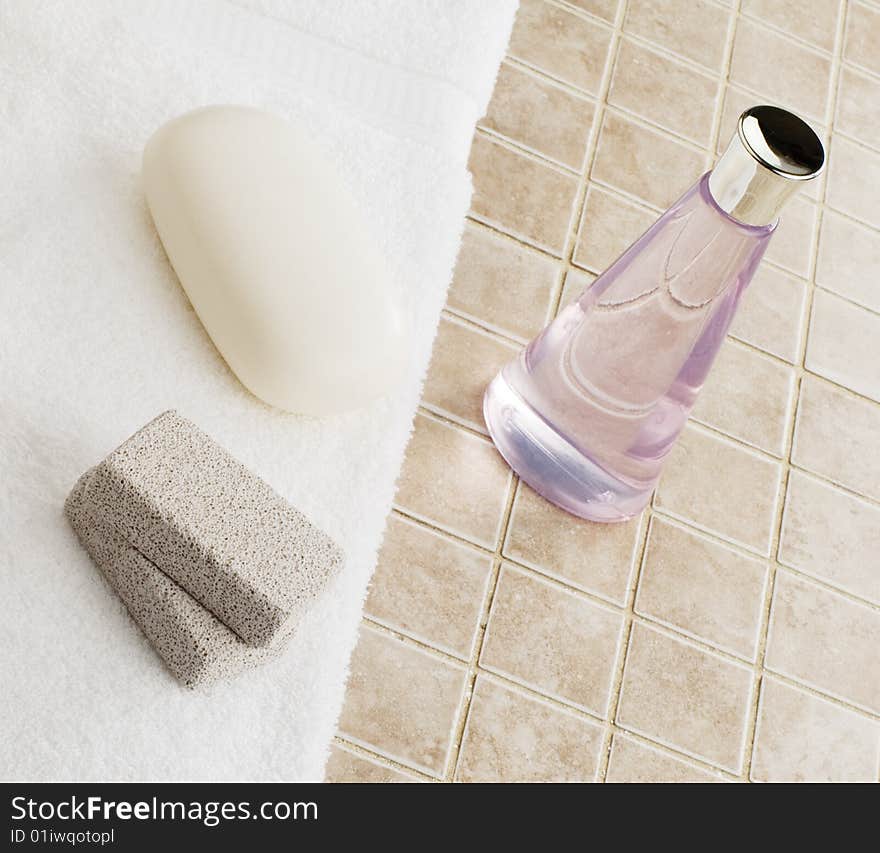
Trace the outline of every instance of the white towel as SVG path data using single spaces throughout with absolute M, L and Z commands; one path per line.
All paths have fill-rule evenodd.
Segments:
M 465 162 L 473 125 L 486 104 L 515 13 L 515 0 L 347 0 L 170 2 L 166 0 L 91 0 L 87 3 L 4 0 L 0 7 L 0 437 L 0 775 L 10 779 L 320 779 L 343 698 L 346 669 L 455 256 L 471 189 Z M 416 334 L 409 374 L 398 392 L 362 411 L 320 421 L 284 414 L 264 406 L 244 390 L 219 358 L 172 273 L 146 211 L 139 182 L 140 151 L 152 130 L 175 115 L 208 103 L 246 103 L 272 110 L 308 128 L 335 162 L 375 230 Z M 76 541 L 62 514 L 62 502 L 78 476 L 149 419 L 170 407 L 191 418 L 337 539 L 347 549 L 348 564 L 282 659 L 205 694 L 186 691 L 172 679 Z

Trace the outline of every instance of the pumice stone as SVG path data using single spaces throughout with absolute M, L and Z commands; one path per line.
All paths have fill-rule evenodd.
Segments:
M 195 426 L 171 410 L 147 424 L 95 467 L 82 500 L 128 543 L 248 644 L 261 647 L 271 646 L 298 622 L 314 600 L 340 568 L 344 558 L 338 546 L 268 485 Z
M 228 678 L 275 656 L 283 647 L 283 637 L 273 646 L 264 648 L 249 646 L 170 578 L 124 540 L 112 526 L 106 523 L 83 498 L 93 473 L 91 469 L 80 478 L 65 503 L 65 512 L 80 541 L 121 599 L 131 615 L 175 677 L 191 688 L 205 687 L 223 678 Z
M 143 180 L 147 202 L 160 237 L 177 276 L 214 344 L 242 384 L 263 401 L 283 410 L 314 415 L 330 414 L 359 407 L 395 386 L 404 369 L 408 349 L 404 323 L 381 256 L 343 180 L 318 148 L 301 130 L 265 111 L 239 106 L 212 106 L 184 114 L 161 127 L 146 144 L 143 159 Z

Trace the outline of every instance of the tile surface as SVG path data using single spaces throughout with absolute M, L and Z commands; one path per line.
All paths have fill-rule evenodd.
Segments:
M 880 611 L 880 324 L 880 1 L 862 0 L 523 0 L 488 113 L 479 121 L 470 160 L 475 190 L 427 381 L 367 606 L 365 640 L 355 657 L 346 713 L 327 771 L 330 778 L 385 779 L 433 777 L 453 780 L 756 781 L 880 779 L 878 762 Z M 495 369 L 600 275 L 725 149 L 742 111 L 759 102 L 800 110 L 829 148 L 829 168 L 790 200 L 679 443 L 674 449 L 652 504 L 631 524 L 594 525 L 565 514 L 513 477 L 483 434 L 479 397 Z
M 365 608 L 368 617 L 448 653 L 467 659 L 471 652 L 491 572 L 491 558 L 476 549 L 457 542 L 407 519 L 393 514 L 389 519 Z
M 652 521 L 635 609 L 639 613 L 719 648 L 752 660 L 756 653 L 768 572 L 764 562 L 741 554 L 655 516 Z
M 598 765 L 603 733 L 600 725 L 481 676 L 477 680 L 467 725 L 463 739 L 457 777 L 459 781 L 498 782 L 552 781 L 593 781 Z
M 480 661 L 483 666 L 551 696 L 600 715 L 606 711 L 622 621 L 620 614 L 507 565 L 503 567 L 496 592 Z
M 358 645 L 353 654 L 346 698 L 339 723 L 339 734 L 372 750 L 432 775 L 442 775 L 451 745 L 453 727 L 464 687 L 464 668 L 363 626 Z
M 746 730 L 746 716 L 752 689 L 752 676 L 749 669 L 704 651 L 683 641 L 673 638 L 637 622 L 632 629 L 617 718 L 621 726 L 735 773 L 739 772 L 742 765 Z M 656 696 L 663 696 L 663 703 L 656 702 Z
M 880 658 L 877 654 L 876 639 L 880 630 L 880 611 L 853 601 L 782 570 L 777 574 L 771 615 L 765 664 L 769 669 L 877 714 L 880 710 Z
M 325 782 L 334 783 L 379 783 L 410 782 L 417 781 L 417 777 L 409 775 L 379 763 L 338 745 L 333 745 L 325 771 Z
M 813 782 L 876 781 L 880 746 L 880 725 L 858 714 L 767 676 L 763 681 L 751 779 L 758 781 L 808 781 Z

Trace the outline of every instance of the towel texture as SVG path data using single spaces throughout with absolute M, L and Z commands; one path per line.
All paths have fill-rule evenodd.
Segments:
M 74 11 L 64 0 L 5 0 L 0 7 L 0 361 L 0 570 L 4 604 L 0 625 L 0 774 L 11 779 L 320 779 L 344 693 L 346 668 L 458 244 L 471 191 L 465 167 L 472 125 L 484 109 L 516 9 L 514 0 L 442 0 L 171 2 L 164 0 L 92 0 Z M 360 411 L 321 421 L 287 415 L 264 406 L 240 387 L 212 346 L 169 267 L 145 207 L 139 182 L 140 152 L 153 129 L 177 114 L 210 103 L 244 103 L 272 110 L 306 128 L 328 152 L 373 226 L 414 330 L 415 348 L 407 379 L 394 395 Z M 228 684 L 217 684 L 207 696 L 182 689 L 161 664 L 63 520 L 63 501 L 80 473 L 158 412 L 176 406 L 344 546 L 347 563 L 282 656 Z

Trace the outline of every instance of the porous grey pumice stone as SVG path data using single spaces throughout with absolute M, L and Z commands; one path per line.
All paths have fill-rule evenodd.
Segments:
M 284 637 L 271 647 L 265 648 L 250 646 L 127 542 L 83 499 L 93 473 L 93 468 L 80 478 L 65 503 L 65 512 L 80 541 L 124 603 L 131 615 L 175 677 L 189 687 L 202 688 L 275 657 L 283 646 Z
M 318 594 L 342 566 L 343 553 L 333 541 L 263 481 L 188 420 L 169 410 L 146 425 L 96 466 L 84 492 L 84 502 L 124 540 L 178 584 L 248 644 L 263 647 L 271 645 L 301 619 Z

